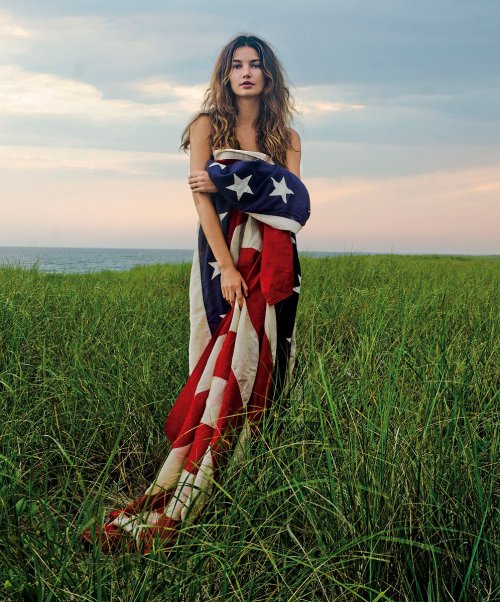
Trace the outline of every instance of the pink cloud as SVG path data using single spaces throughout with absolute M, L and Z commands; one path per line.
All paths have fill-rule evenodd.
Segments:
M 32 169 L 28 158 L 24 168 L 22 161 L 0 168 L 2 181 L 2 219 L 0 223 L 0 245 L 155 247 L 160 248 L 193 248 L 198 218 L 187 183 L 188 163 L 185 159 L 186 178 L 170 179 L 148 175 L 147 158 L 142 154 L 115 154 L 109 159 L 116 172 L 105 173 L 87 169 L 85 160 L 94 165 L 96 158 L 89 154 L 72 156 L 68 149 L 68 164 L 60 163 L 57 169 Z M 312 211 L 310 220 L 298 235 L 299 250 L 465 253 L 499 253 L 500 205 L 497 200 L 500 187 L 500 169 L 496 167 L 435 172 L 417 175 L 365 179 L 353 178 L 303 178 L 311 195 Z M 137 177 L 126 177 L 128 170 L 141 166 Z M 151 158 L 157 167 L 156 155 Z

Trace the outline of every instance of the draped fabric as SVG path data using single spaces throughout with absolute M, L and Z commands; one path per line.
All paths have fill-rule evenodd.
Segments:
M 82 538 L 87 545 L 100 536 L 103 552 L 117 550 L 125 537 L 127 548 L 149 553 L 155 539 L 167 547 L 174 542 L 182 526 L 190 524 L 201 512 L 230 458 L 237 458 L 267 408 L 279 398 L 287 375 L 291 375 L 295 361 L 295 321 L 301 276 L 295 235 L 309 218 L 309 196 L 303 183 L 288 170 L 274 164 L 262 153 L 229 149 L 215 150 L 206 168 L 218 191 L 211 196 L 223 233 L 234 262 L 248 286 L 248 296 L 244 297 L 241 307 L 236 301 L 232 306 L 222 296 L 218 264 L 198 223 L 198 246 L 194 253 L 190 282 L 189 376 L 165 420 L 164 431 L 172 446 L 155 480 L 140 497 L 123 508 L 111 511 L 103 526 L 85 529 Z

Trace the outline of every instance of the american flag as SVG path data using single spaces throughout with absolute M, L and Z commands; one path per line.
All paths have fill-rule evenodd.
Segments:
M 269 161 L 267 156 L 247 151 L 226 149 L 215 151 L 206 168 L 218 191 L 211 196 L 234 262 L 249 288 L 241 308 L 236 301 L 232 306 L 222 297 L 219 268 L 202 229 L 198 223 L 198 246 L 194 253 L 190 284 L 190 316 L 189 377 L 166 418 L 164 429 L 172 447 L 155 480 L 142 496 L 124 508 L 112 511 L 101 530 L 102 551 L 112 552 L 126 535 L 127 545 L 148 553 L 156 536 L 165 546 L 173 543 L 181 525 L 189 524 L 200 513 L 231 454 L 236 457 L 264 412 L 279 394 L 285 378 L 293 369 L 295 354 L 295 320 L 301 277 L 295 236 L 310 216 L 309 194 L 301 180 L 288 170 Z M 82 536 L 88 544 L 92 537 L 88 528 Z

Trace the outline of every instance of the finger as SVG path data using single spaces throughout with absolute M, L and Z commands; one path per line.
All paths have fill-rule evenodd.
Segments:
M 242 284 L 244 290 L 245 296 L 248 296 L 248 290 L 249 290 L 247 285 L 245 281 L 243 281 Z

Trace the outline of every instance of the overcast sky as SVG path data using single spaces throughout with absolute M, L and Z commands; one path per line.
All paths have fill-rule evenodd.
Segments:
M 262 1 L 120 1 L 23 0 L 0 3 L 0 245 L 153 248 L 193 248 L 198 218 L 187 183 L 189 156 L 178 150 L 183 128 L 200 106 L 217 55 L 228 40 L 237 33 L 254 33 L 270 43 L 283 63 L 300 112 L 294 124 L 302 139 L 302 178 L 311 193 L 311 218 L 298 236 L 299 250 L 462 253 L 500 253 L 500 2 L 496 0 L 356 0 Z

